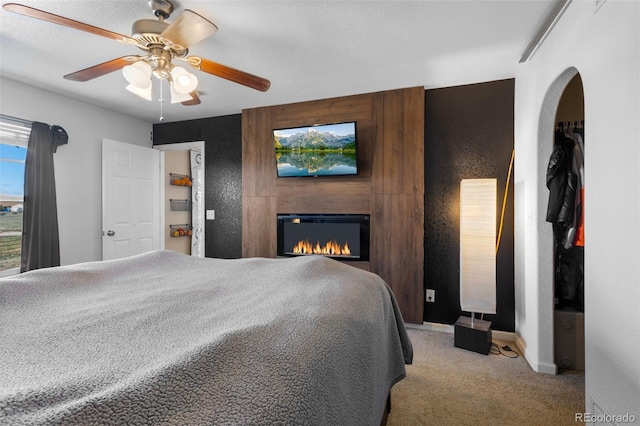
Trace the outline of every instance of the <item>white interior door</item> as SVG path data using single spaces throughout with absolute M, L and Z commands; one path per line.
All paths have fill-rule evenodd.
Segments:
M 102 207 L 103 219 L 102 254 L 103 260 L 121 258 L 161 248 L 160 231 L 160 154 L 157 150 L 136 145 L 103 139 L 102 144 Z

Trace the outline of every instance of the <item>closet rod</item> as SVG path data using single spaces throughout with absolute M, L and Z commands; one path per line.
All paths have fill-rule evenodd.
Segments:
M 23 119 L 3 114 L 0 114 L 0 120 L 3 120 L 16 122 L 31 126 L 33 122 L 33 121 Z
M 571 120 L 573 121 L 560 121 L 556 123 L 556 127 L 559 128 L 583 128 L 584 126 L 584 120 L 579 120 L 581 121 L 575 120 Z

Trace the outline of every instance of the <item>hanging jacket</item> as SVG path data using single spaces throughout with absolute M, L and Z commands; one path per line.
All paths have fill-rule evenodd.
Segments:
M 549 196 L 546 220 L 553 224 L 554 237 L 555 243 L 567 249 L 573 247 L 581 216 L 581 193 L 583 170 L 583 163 L 582 148 L 572 131 L 559 131 L 555 133 L 554 145 L 547 169 L 546 180 Z
M 584 186 L 584 168 L 583 145 L 581 136 L 577 133 L 569 132 L 564 135 L 572 141 L 572 158 L 570 170 L 568 171 L 567 186 L 565 194 L 565 204 L 573 203 L 571 210 L 572 214 L 565 216 L 561 212 L 560 217 L 568 221 L 559 223 L 566 231 L 562 239 L 563 248 L 569 249 L 575 245 L 576 237 L 583 218 L 582 209 L 583 209 L 582 194 L 581 190 Z
M 559 215 L 565 201 L 565 191 L 567 184 L 567 172 L 570 162 L 571 152 L 566 149 L 566 139 L 562 133 L 556 132 L 553 149 L 548 165 L 546 175 L 546 185 L 549 190 L 549 197 L 546 217 L 546 221 L 552 223 L 558 223 Z
M 576 218 L 576 226 L 575 237 L 573 240 L 575 246 L 584 247 L 584 223 L 585 201 L 585 186 L 584 163 L 584 144 L 583 137 L 580 132 L 576 132 L 575 136 L 577 143 L 574 150 L 574 154 L 575 162 L 578 168 L 580 177 L 579 196 L 577 197 Z

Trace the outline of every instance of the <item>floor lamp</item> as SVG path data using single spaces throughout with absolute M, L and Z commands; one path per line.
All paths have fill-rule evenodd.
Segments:
M 488 355 L 491 345 L 491 322 L 475 318 L 476 313 L 496 314 L 496 243 L 497 179 L 463 179 L 460 185 L 460 302 L 462 311 L 470 312 L 471 316 L 460 316 L 454 327 L 454 346 Z

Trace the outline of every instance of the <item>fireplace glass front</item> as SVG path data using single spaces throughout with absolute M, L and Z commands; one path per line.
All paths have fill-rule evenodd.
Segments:
M 286 256 L 322 255 L 338 259 L 364 261 L 369 261 L 369 215 L 353 214 L 277 214 L 277 256 Z

